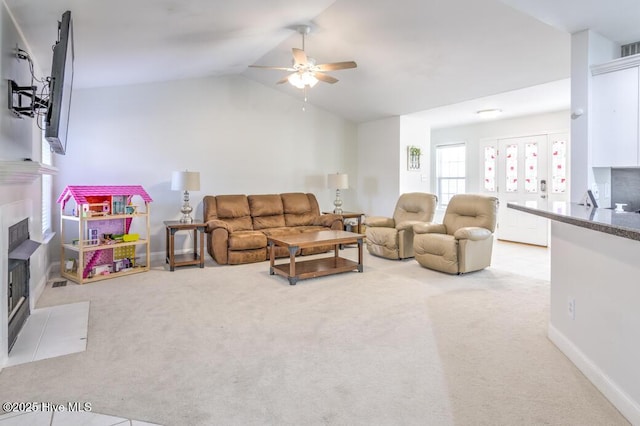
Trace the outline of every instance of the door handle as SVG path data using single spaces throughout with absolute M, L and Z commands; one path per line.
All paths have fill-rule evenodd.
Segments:
M 548 197 L 545 195 L 541 195 L 540 198 L 545 199 Z
M 546 192 L 546 180 L 542 179 L 541 181 L 540 179 L 540 191 L 542 192 Z

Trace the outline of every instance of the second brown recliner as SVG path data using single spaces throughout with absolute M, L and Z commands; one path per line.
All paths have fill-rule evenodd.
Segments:
M 490 266 L 492 253 L 493 239 L 497 218 L 498 198 L 491 196 L 468 194 L 459 194 L 452 197 L 447 207 L 442 224 L 419 224 L 414 226 L 414 246 L 415 258 L 423 267 L 452 274 L 459 274 L 479 270 Z
M 431 193 L 403 193 L 398 200 L 392 217 L 371 216 L 365 219 L 366 231 L 366 246 L 369 252 L 374 255 L 391 259 L 399 259 L 410 258 L 414 256 L 413 243 L 413 224 L 432 222 L 435 212 L 437 197 Z

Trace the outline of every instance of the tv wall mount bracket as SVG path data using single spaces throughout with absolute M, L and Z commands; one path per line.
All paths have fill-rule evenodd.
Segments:
M 19 86 L 14 80 L 8 79 L 8 108 L 15 116 L 21 118 L 27 116 L 33 118 L 40 109 L 47 109 L 48 105 L 47 101 L 38 96 L 36 86 Z M 29 62 L 32 76 L 32 84 L 34 79 L 33 70 L 33 65 L 30 57 L 27 52 L 23 50 L 16 44 L 15 51 L 15 57 L 19 60 L 25 60 Z
M 8 107 L 16 117 L 22 118 L 23 116 L 27 116 L 33 118 L 38 110 L 47 108 L 47 102 L 38 96 L 36 94 L 37 86 L 19 86 L 14 80 L 8 80 Z

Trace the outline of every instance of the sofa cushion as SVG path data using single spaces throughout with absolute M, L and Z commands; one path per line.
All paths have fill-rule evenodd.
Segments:
M 279 194 L 267 194 L 263 195 L 249 195 L 248 199 L 251 215 L 252 217 L 261 216 L 281 215 L 284 213 L 282 200 Z
M 284 227 L 285 223 L 284 215 L 275 215 L 273 216 L 260 216 L 252 218 L 253 222 L 253 226 L 254 230 L 261 230 L 273 228 Z
M 284 210 L 286 226 L 299 226 L 312 225 L 314 220 L 319 214 L 319 210 L 317 206 L 317 202 L 312 194 L 296 193 L 286 193 L 281 194 Z
M 269 228 L 285 227 L 285 221 L 282 200 L 279 194 L 270 194 L 268 195 L 252 195 L 248 196 L 249 205 L 253 223 L 253 230 L 259 230 Z
M 216 212 L 217 218 L 225 221 L 229 225 L 231 232 L 248 230 L 252 230 L 253 226 L 250 214 L 250 210 L 247 195 L 222 195 L 216 197 Z
M 256 249 L 265 247 L 267 243 L 267 239 L 264 233 L 257 231 L 237 231 L 229 234 L 228 246 L 229 250 L 239 250 Z

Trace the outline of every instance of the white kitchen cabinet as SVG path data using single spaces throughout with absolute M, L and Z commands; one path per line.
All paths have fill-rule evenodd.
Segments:
M 640 166 L 640 152 L 639 125 L 640 113 L 639 108 L 640 82 L 639 67 L 636 65 L 631 67 L 613 70 L 594 75 L 592 81 L 591 124 L 592 122 L 591 143 L 591 160 L 592 166 L 614 167 L 635 166 Z

